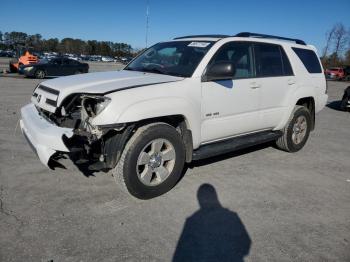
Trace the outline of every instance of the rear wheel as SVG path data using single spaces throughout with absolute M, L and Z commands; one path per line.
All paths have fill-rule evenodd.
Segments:
M 35 77 L 39 79 L 44 79 L 46 75 L 45 71 L 40 69 L 38 69 L 35 73 Z
M 164 123 L 154 123 L 139 128 L 131 138 L 125 147 L 121 157 L 113 173 L 117 183 L 122 185 L 130 194 L 139 199 L 149 199 L 164 194 L 174 187 L 180 178 L 182 173 L 185 159 L 185 151 L 181 136 L 174 127 Z
M 290 118 L 287 123 L 285 127 L 282 131 L 283 131 L 283 135 L 275 142 L 278 148 L 288 152 L 296 152 L 303 148 L 307 141 L 311 128 L 311 115 L 309 111 L 306 107 L 302 106 L 296 106 L 293 111 Z

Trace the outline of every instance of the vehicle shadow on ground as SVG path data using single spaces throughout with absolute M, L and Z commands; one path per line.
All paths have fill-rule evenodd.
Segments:
M 74 166 L 78 169 L 80 173 L 86 177 L 90 177 L 93 176 L 94 178 L 96 173 L 99 173 L 104 170 L 100 170 L 102 171 L 91 170 L 91 165 L 95 162 L 92 162 L 87 159 L 83 158 L 78 155 L 68 155 L 70 156 L 62 155 L 56 155 L 58 156 L 54 156 L 50 159 L 49 166 L 52 170 L 59 169 L 67 169 L 65 165 L 61 163 L 61 160 L 66 159 L 70 159 L 70 160 Z
M 338 101 L 333 101 L 329 103 L 326 105 L 327 107 L 337 111 L 340 111 L 345 112 L 345 111 L 341 109 L 341 102 L 343 101 L 339 100 L 336 100 Z
M 200 167 L 231 158 L 251 153 L 252 152 L 264 149 L 270 147 L 274 147 L 274 143 L 272 142 L 262 144 L 258 145 L 232 152 L 220 155 L 205 159 L 194 161 L 185 165 L 182 172 L 181 178 L 186 175 L 188 168 L 192 169 L 196 167 Z M 79 157 L 73 156 L 69 156 L 71 160 L 78 169 L 85 177 L 89 177 L 94 176 L 98 173 L 102 173 L 100 171 L 92 170 L 91 171 L 90 167 L 92 163 L 85 158 L 82 162 Z M 57 164 L 55 167 L 61 168 L 65 168 L 65 167 Z M 107 172 L 106 169 L 102 174 Z M 178 182 L 182 181 L 180 178 Z
M 199 187 L 197 194 L 200 209 L 188 218 L 187 218 L 173 257 L 173 262 L 196 261 L 218 261 L 222 262 L 229 261 L 244 261 L 244 257 L 249 254 L 251 243 L 252 242 L 248 233 L 238 214 L 222 206 L 219 201 L 215 188 L 209 184 L 204 184 Z
M 243 149 L 235 151 L 220 155 L 204 159 L 194 161 L 186 165 L 186 167 L 191 169 L 197 167 L 199 167 L 222 161 L 231 158 L 251 153 L 252 152 L 264 149 L 270 147 L 275 147 L 275 146 L 274 142 L 267 142 L 269 143 L 265 143 L 253 146 Z

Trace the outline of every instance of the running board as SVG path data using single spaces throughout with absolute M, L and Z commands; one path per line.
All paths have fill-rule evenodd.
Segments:
M 263 131 L 261 132 L 255 133 L 232 138 L 221 141 L 215 142 L 201 146 L 196 150 L 193 151 L 192 160 L 198 160 L 203 159 L 230 152 L 238 150 L 252 146 L 276 140 L 283 135 L 281 131 Z

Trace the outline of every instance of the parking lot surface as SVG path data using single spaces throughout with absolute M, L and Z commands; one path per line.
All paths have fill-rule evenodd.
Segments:
M 137 200 L 123 193 L 109 174 L 97 173 L 92 176 L 83 175 L 69 160 L 65 161 L 67 169 L 48 170 L 41 164 L 20 133 L 18 125 L 20 107 L 29 102 L 31 94 L 39 80 L 0 75 L 0 261 L 183 261 L 190 257 L 194 261 L 205 261 L 206 257 L 214 261 L 296 261 L 350 261 L 350 113 L 337 110 L 344 89 L 349 83 L 340 82 L 329 82 L 329 106 L 317 115 L 316 127 L 304 149 L 298 153 L 292 154 L 280 151 L 268 145 L 264 145 L 195 163 L 188 167 L 182 180 L 168 193 L 158 198 L 146 201 Z

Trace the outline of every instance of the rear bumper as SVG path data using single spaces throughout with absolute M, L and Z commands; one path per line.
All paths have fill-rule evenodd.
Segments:
M 48 166 L 49 161 L 53 154 L 57 152 L 69 152 L 69 150 L 66 146 L 63 141 L 63 136 L 69 138 L 73 136 L 73 130 L 69 128 L 62 128 L 55 125 L 51 123 L 41 116 L 33 104 L 29 104 L 21 108 L 21 115 L 20 126 L 23 134 L 26 139 L 33 150 L 37 155 L 42 163 L 46 166 Z

